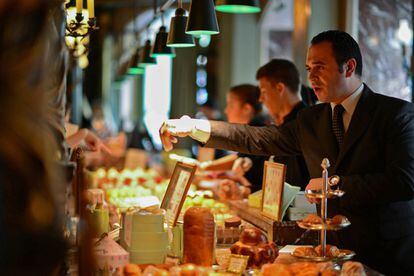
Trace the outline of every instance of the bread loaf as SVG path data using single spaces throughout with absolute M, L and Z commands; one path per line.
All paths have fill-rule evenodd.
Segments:
M 184 216 L 184 224 L 183 228 L 184 236 L 184 246 L 183 259 L 184 263 L 192 263 L 201 266 L 212 266 L 213 262 L 213 256 L 215 244 L 215 227 L 214 218 L 208 208 L 198 207 L 191 207 L 186 212 Z

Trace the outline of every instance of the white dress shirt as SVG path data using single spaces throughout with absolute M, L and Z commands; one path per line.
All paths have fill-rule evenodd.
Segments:
M 356 91 L 346 98 L 341 104 L 342 105 L 344 109 L 343 116 L 343 121 L 345 133 L 346 133 L 348 129 L 354 112 L 358 102 L 360 98 L 364 87 L 363 82 L 356 90 Z M 332 112 L 332 117 L 333 115 L 333 110 L 336 105 L 335 103 L 329 103 L 331 104 Z

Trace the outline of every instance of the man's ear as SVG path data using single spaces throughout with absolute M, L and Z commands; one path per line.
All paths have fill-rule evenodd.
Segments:
M 357 64 L 356 59 L 352 58 L 351 58 L 344 64 L 345 70 L 345 76 L 348 77 L 352 76 L 353 72 L 354 74 L 356 69 Z
M 285 91 L 285 87 L 286 88 L 284 83 L 280 82 L 276 83 L 276 89 L 279 93 L 283 93 Z
M 253 108 L 250 104 L 246 103 L 244 104 L 243 105 L 243 109 L 241 109 L 245 112 L 247 113 L 245 114 L 251 114 L 249 113 L 253 112 Z

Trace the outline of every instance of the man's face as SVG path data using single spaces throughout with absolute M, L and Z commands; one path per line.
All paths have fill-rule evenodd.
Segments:
M 280 112 L 281 106 L 280 92 L 277 89 L 277 84 L 271 81 L 264 77 L 259 79 L 260 97 L 260 102 L 262 102 L 268 110 L 270 114 L 273 118 Z
M 241 101 L 237 96 L 230 92 L 230 93 L 227 94 L 226 101 L 226 106 L 224 112 L 227 116 L 228 122 L 233 123 L 242 123 L 244 124 L 249 123 L 249 118 L 246 119 L 246 111 L 244 107 L 244 105 Z
M 310 46 L 307 57 L 306 66 L 308 73 L 308 78 L 315 93 L 319 101 L 324 102 L 337 102 L 342 96 L 345 79 L 345 72 L 341 73 L 338 65 L 335 59 L 331 44 L 330 42 L 322 42 L 311 46 Z

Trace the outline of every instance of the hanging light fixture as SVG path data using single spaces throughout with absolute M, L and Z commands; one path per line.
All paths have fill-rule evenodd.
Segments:
M 221 12 L 228 13 L 257 13 L 261 11 L 260 5 L 258 0 L 216 0 L 216 10 Z
M 141 75 L 145 73 L 145 68 L 141 66 L 138 65 L 140 60 L 139 49 L 140 48 L 134 49 L 134 53 L 131 58 L 128 64 L 128 68 L 126 72 L 129 75 L 135 76 L 136 75 Z M 137 42 L 139 39 L 136 23 L 136 19 L 135 16 L 137 12 L 137 5 L 135 0 L 134 3 L 134 7 L 133 11 L 132 20 L 134 35 Z
M 193 36 L 185 33 L 185 31 L 188 18 L 186 15 L 186 10 L 182 8 L 181 0 L 179 0 L 179 8 L 176 9 L 175 13 L 175 17 L 172 17 L 170 25 L 170 28 L 167 41 L 167 46 L 176 48 L 191 47 L 195 47 L 195 42 Z
M 214 35 L 219 33 L 219 29 L 213 0 L 192 0 L 190 6 L 190 11 L 186 29 L 186 33 L 197 36 L 200 35 Z
M 144 47 L 141 49 L 141 53 L 138 65 L 142 67 L 148 66 L 149 65 L 153 65 L 157 63 L 155 58 L 151 57 L 151 41 L 149 40 L 148 39 L 145 43 Z
M 168 47 L 167 46 L 168 32 L 166 32 L 166 28 L 165 26 L 161 26 L 158 33 L 156 35 L 155 41 L 152 50 L 151 57 L 163 56 L 176 57 L 174 48 Z
M 129 67 L 127 73 L 130 75 L 141 75 L 145 73 L 145 68 L 138 65 L 139 61 L 139 51 L 137 50 L 135 54 L 132 57 L 129 63 Z

